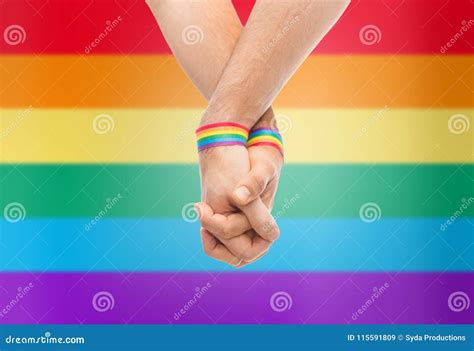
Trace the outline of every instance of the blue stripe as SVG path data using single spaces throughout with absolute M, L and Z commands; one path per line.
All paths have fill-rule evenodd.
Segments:
M 367 223 L 354 219 L 288 219 L 278 220 L 282 231 L 281 237 L 263 259 L 243 269 L 253 271 L 442 271 L 468 271 L 474 268 L 473 218 L 459 218 L 445 228 L 440 229 L 447 220 L 442 218 L 396 219 L 383 219 L 373 223 Z M 16 224 L 0 220 L 0 270 L 5 271 L 117 271 L 179 271 L 232 270 L 224 265 L 207 257 L 202 253 L 197 223 L 189 223 L 179 219 L 102 219 L 88 231 L 84 229 L 91 219 L 72 218 L 68 219 L 26 219 Z
M 249 141 L 252 137 L 253 138 L 263 135 L 269 135 L 273 136 L 279 140 L 283 143 L 283 142 L 282 138 L 280 134 L 274 131 L 268 130 L 256 130 L 258 131 L 254 131 L 249 134 Z

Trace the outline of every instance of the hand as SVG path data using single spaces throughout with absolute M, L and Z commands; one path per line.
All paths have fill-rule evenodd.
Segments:
M 235 201 L 233 195 L 234 190 L 249 176 L 251 162 L 249 152 L 246 148 L 239 146 L 229 146 L 209 149 L 200 152 L 200 161 L 202 196 L 203 202 L 196 205 L 203 228 L 201 232 L 204 250 L 208 255 L 218 260 L 226 262 L 235 267 L 242 267 L 244 262 L 251 262 L 267 251 L 272 241 L 276 239 L 279 233 L 277 226 L 266 205 L 258 195 L 252 200 L 248 199 L 245 204 L 241 201 Z M 266 195 L 267 205 L 270 205 L 273 200 L 273 195 Z M 252 151 L 252 155 L 262 156 L 262 152 Z M 265 166 L 265 170 L 270 169 Z
M 220 211 L 204 202 L 196 205 L 203 228 L 201 232 L 204 250 L 209 256 L 228 263 L 236 267 L 241 267 L 263 256 L 269 249 L 271 241 L 262 239 L 254 230 L 250 230 L 250 223 L 243 214 L 235 211 L 235 206 L 228 203 L 244 206 L 255 201 L 262 201 L 270 213 L 272 207 L 278 183 L 280 171 L 283 164 L 283 157 L 276 149 L 266 146 L 248 148 L 248 162 L 250 162 L 250 171 L 238 180 L 240 173 L 244 173 L 243 164 L 231 162 L 232 175 L 228 176 L 218 173 L 225 178 L 224 183 L 219 182 L 214 184 L 224 184 L 226 190 L 214 188 L 215 195 L 210 198 L 216 198 L 226 192 L 229 187 L 228 182 L 234 184 L 233 191 L 230 197 L 226 196 L 226 200 L 219 200 L 217 205 L 226 203 L 231 206 L 224 209 L 224 213 L 214 213 Z M 260 230 L 260 235 L 266 237 L 276 229 L 278 234 L 278 230 L 271 216 L 269 220 L 257 222 L 257 226 Z M 211 165 L 215 162 L 205 162 L 206 165 Z M 208 197 L 203 191 L 203 200 Z M 245 189 L 236 190 L 244 186 Z M 233 161 L 233 157 L 228 161 Z

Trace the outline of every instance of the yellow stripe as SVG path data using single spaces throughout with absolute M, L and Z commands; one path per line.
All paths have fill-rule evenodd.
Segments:
M 246 138 L 248 137 L 248 132 L 244 131 L 240 129 L 236 129 L 226 128 L 228 129 L 213 130 L 197 133 L 197 137 L 200 139 L 205 137 L 218 135 L 227 134 L 237 134 L 242 136 Z
M 277 138 L 273 136 L 265 135 L 266 136 L 261 136 L 252 138 L 252 139 L 247 143 L 251 145 L 252 144 L 263 141 L 267 141 L 275 143 L 283 147 L 283 144 Z
M 193 109 L 90 109 L 71 110 L 67 109 L 0 109 L 0 162 L 27 163 L 94 163 L 98 162 L 115 163 L 129 162 L 172 163 L 197 162 L 194 130 L 198 125 L 198 119 L 202 111 Z M 474 121 L 472 117 L 474 109 L 282 109 L 276 111 L 285 144 L 286 162 L 318 162 L 341 163 L 379 162 L 396 163 L 435 163 L 439 162 L 458 163 L 473 162 Z M 458 135 L 450 131 L 448 124 L 451 116 L 460 116 L 470 122 L 470 128 Z M 108 131 L 99 127 L 109 127 L 109 132 L 102 134 L 95 132 L 93 125 L 94 119 L 103 114 L 109 115 L 110 119 L 103 116 L 99 117 L 104 123 L 95 128 L 99 131 Z

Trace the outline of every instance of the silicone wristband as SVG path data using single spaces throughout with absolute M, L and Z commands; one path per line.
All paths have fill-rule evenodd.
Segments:
M 246 146 L 249 130 L 244 126 L 237 123 L 229 122 L 223 122 L 219 123 L 215 123 L 202 126 L 196 130 L 198 152 L 206 149 L 220 146 L 237 145 Z
M 259 129 L 252 130 L 249 135 L 247 143 L 247 147 L 260 146 L 264 145 L 273 147 L 277 149 L 283 156 L 283 142 L 282 138 L 280 134 L 277 130 L 269 128 L 257 128 Z

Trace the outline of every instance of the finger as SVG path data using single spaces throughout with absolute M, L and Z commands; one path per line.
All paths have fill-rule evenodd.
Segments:
M 245 262 L 251 262 L 255 260 L 268 250 L 271 244 L 271 242 L 264 239 L 251 230 L 251 231 L 231 239 L 220 239 L 221 242 L 229 249 L 232 254 L 241 259 Z
M 256 164 L 244 178 L 237 186 L 232 195 L 234 202 L 238 205 L 246 205 L 260 196 L 265 189 L 266 189 L 268 184 L 274 175 L 274 171 L 272 168 L 262 164 Z
M 268 253 L 269 249 L 269 248 L 263 252 L 258 256 L 252 260 L 250 261 L 245 261 L 244 259 L 244 261 L 246 264 L 253 263 L 261 259 L 262 258 Z
M 259 235 L 264 239 L 269 241 L 273 241 L 277 239 L 279 235 L 279 230 L 277 225 L 273 217 L 268 209 L 260 198 L 256 199 L 247 205 L 243 206 L 238 206 L 245 215 L 249 221 L 251 226 L 256 232 Z
M 203 227 L 213 234 L 217 235 L 221 238 L 228 239 L 241 235 L 251 229 L 251 226 L 246 216 L 241 213 L 235 213 L 228 215 L 216 214 L 211 207 L 204 202 L 200 202 L 195 205 L 196 210 L 199 214 L 200 221 Z
M 240 268 L 242 265 L 242 260 L 234 255 L 208 231 L 202 228 L 201 227 L 200 233 L 204 252 L 210 257 L 222 262 L 226 263 L 236 268 Z

